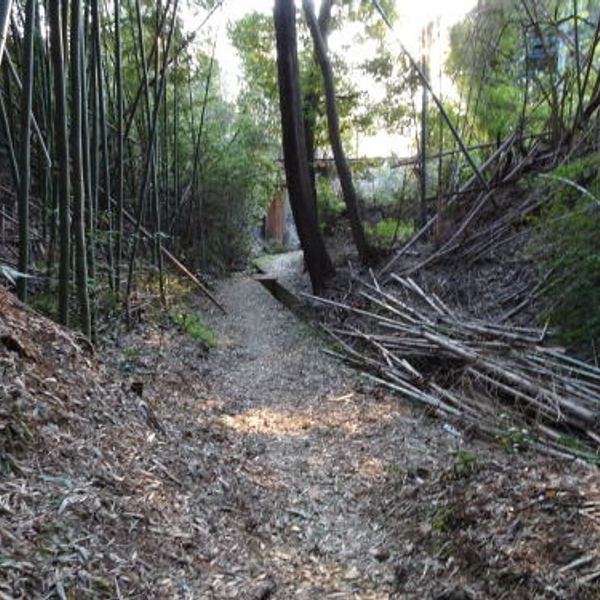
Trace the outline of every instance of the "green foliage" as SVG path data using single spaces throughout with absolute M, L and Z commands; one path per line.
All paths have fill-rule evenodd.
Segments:
M 288 248 L 282 243 L 275 239 L 269 239 L 266 243 L 268 255 L 275 255 L 287 252 Z
M 444 506 L 439 508 L 434 512 L 431 523 L 432 530 L 441 534 L 447 533 L 453 530 L 457 527 L 457 518 L 452 508 L 448 506 Z
M 54 289 L 48 292 L 42 292 L 38 293 L 32 298 L 30 303 L 35 310 L 46 316 L 50 317 L 56 313 L 57 307 L 57 297 Z
M 366 230 L 375 246 L 384 248 L 388 248 L 398 241 L 409 238 L 414 232 L 414 224 L 405 220 L 390 218 L 386 218 L 373 225 L 367 225 Z
M 276 254 L 269 253 L 255 258 L 252 261 L 252 265 L 259 271 L 266 271 L 268 266 L 276 259 Z
M 575 117 L 577 102 L 577 71 L 574 65 L 572 48 L 574 44 L 573 7 L 571 0 L 542 0 L 527 3 L 530 14 L 525 11 L 522 3 L 509 0 L 481 0 L 469 14 L 451 29 L 451 51 L 446 64 L 447 72 L 457 84 L 472 121 L 473 132 L 491 141 L 502 138 L 519 127 L 525 126 L 534 131 L 551 131 L 555 137 Z M 578 3 L 579 20 L 578 27 L 581 57 L 589 52 L 598 15 L 597 2 L 587 1 Z M 532 46 L 538 40 L 537 31 L 531 27 L 531 19 L 539 23 L 546 40 L 552 38 L 557 40 L 556 59 L 534 64 L 529 58 Z
M 600 252 L 600 200 L 600 181 L 597 156 L 590 156 L 559 167 L 544 179 L 537 178 L 534 183 L 538 193 L 550 199 L 539 220 L 531 250 L 553 274 L 542 291 L 546 312 L 552 323 L 558 326 L 563 343 L 572 344 L 599 340 L 600 336 Z M 583 187 L 589 194 L 582 193 L 575 185 Z
M 373 131 L 376 124 L 384 123 L 387 128 L 401 128 L 410 112 L 405 109 L 411 102 L 410 90 L 404 75 L 412 73 L 404 56 L 389 50 L 390 43 L 385 25 L 370 1 L 351 0 L 333 5 L 329 32 L 333 34 L 342 27 L 351 28 L 355 33 L 351 41 L 341 49 L 330 49 L 330 57 L 335 77 L 338 108 L 342 137 L 347 144 L 354 139 L 357 132 L 367 134 Z M 255 120 L 262 124 L 264 135 L 278 142 L 280 125 L 274 26 L 272 16 L 253 11 L 229 27 L 230 38 L 240 57 L 245 75 L 241 100 Z M 314 127 L 316 148 L 329 147 L 321 74 L 315 61 L 312 41 L 299 9 L 298 14 L 298 49 L 301 90 L 304 98 L 304 117 Z M 351 65 L 348 57 L 364 46 L 371 55 L 373 43 L 377 44 L 376 59 L 361 60 Z M 370 93 L 375 83 L 385 84 L 386 94 L 381 99 L 373 100 Z M 380 3 L 391 19 L 395 18 L 394 2 L 386 0 Z
M 476 93 L 476 103 L 471 108 L 477 130 L 491 140 L 503 137 L 514 127 L 520 115 L 524 89 L 521 59 L 524 49 L 521 42 L 520 8 L 514 3 L 504 0 L 483 0 L 465 19 L 454 26 L 451 31 L 451 52 L 446 66 L 448 73 L 456 82 L 464 98 L 473 100 Z
M 202 345 L 207 348 L 212 348 L 216 347 L 218 343 L 218 339 L 216 335 L 202 320 L 199 315 L 181 311 L 171 312 L 170 316 L 173 320 L 184 332 Z
M 345 204 L 335 191 L 329 178 L 325 177 L 317 177 L 316 181 L 317 193 L 317 205 L 320 222 L 322 227 L 326 229 L 332 229 L 335 225 L 346 209 Z
M 474 471 L 478 463 L 477 457 L 473 454 L 464 450 L 459 449 L 454 454 L 453 474 L 457 478 L 462 478 L 471 475 Z
M 508 452 L 513 453 L 517 453 L 525 451 L 529 446 L 532 440 L 530 432 L 525 429 L 519 429 L 515 427 L 510 427 L 505 431 L 496 437 L 496 441 Z
M 159 194 L 164 205 L 162 218 L 163 240 L 192 269 L 221 273 L 235 267 L 245 265 L 251 246 L 253 230 L 263 214 L 280 177 L 273 159 L 277 156 L 276 139 L 271 134 L 274 115 L 266 111 L 259 94 L 233 103 L 222 88 L 219 58 L 214 52 L 214 38 L 210 31 L 192 34 L 178 17 L 173 38 L 173 58 L 169 63 L 164 120 L 159 120 L 157 144 L 164 162 L 159 169 Z M 137 40 L 135 3 L 122 3 L 120 8 L 122 28 L 122 72 L 125 98 L 134 99 L 143 84 Z M 243 68 L 252 68 L 253 76 L 259 78 L 266 72 L 262 58 L 272 45 L 272 18 L 267 15 L 255 15 L 242 32 L 247 47 L 256 51 L 242 57 L 252 62 Z M 150 76 L 154 76 L 154 65 L 157 19 L 157 4 L 142 0 L 141 7 L 144 45 Z M 142 94 L 134 115 L 131 132 L 141 143 L 127 147 L 131 164 L 142 164 L 146 149 L 148 114 Z M 219 0 L 204 0 L 189 9 L 203 15 Z M 103 31 L 103 43 L 110 54 L 114 49 L 112 26 Z M 269 84 L 274 98 L 276 93 L 276 72 L 262 76 L 263 85 Z M 109 242 L 107 227 L 95 235 L 100 243 Z M 150 113 L 153 107 L 155 83 L 150 80 Z M 113 65 L 109 60 L 107 80 L 114 78 Z M 178 168 L 178 182 L 173 171 L 175 154 Z
M 203 220 L 198 223 L 203 241 L 201 251 L 203 268 L 210 267 L 214 270 L 228 270 L 247 259 L 250 251 L 253 229 L 264 214 L 268 202 L 273 196 L 281 175 L 271 153 L 271 148 L 258 125 L 246 114 L 239 115 L 233 120 L 230 115 L 236 110 L 221 101 L 220 105 L 215 105 L 208 116 L 206 135 L 203 143 L 202 194 L 205 209 Z
M 278 93 L 274 24 L 272 17 L 258 12 L 252 12 L 230 26 L 229 33 L 232 44 L 239 54 L 245 76 L 240 101 L 256 121 L 262 125 L 264 133 L 275 143 L 279 138 L 280 119 L 278 113 L 279 109 L 277 101 Z

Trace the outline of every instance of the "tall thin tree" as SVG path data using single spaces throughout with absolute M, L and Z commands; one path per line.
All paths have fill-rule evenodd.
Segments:
M 18 204 L 19 226 L 19 260 L 18 265 L 21 273 L 26 274 L 29 267 L 29 199 L 31 180 L 31 130 L 33 95 L 34 67 L 34 42 L 35 0 L 27 0 L 23 49 L 23 63 L 24 71 L 21 108 L 21 132 L 19 164 L 19 183 Z M 27 277 L 21 277 L 18 281 L 18 294 L 21 300 L 26 301 L 27 297 Z
M 75 245 L 75 253 L 76 275 L 79 303 L 80 325 L 81 330 L 89 339 L 92 335 L 90 305 L 88 287 L 88 275 L 87 252 L 85 229 L 85 207 L 84 162 L 82 140 L 82 100 L 81 63 L 81 37 L 82 33 L 81 0 L 71 0 L 70 62 L 71 66 L 71 135 L 72 161 L 73 197 L 73 229 Z
M 123 232 L 124 188 L 124 110 L 122 60 L 120 14 L 120 0 L 115 0 L 114 5 L 115 56 L 116 98 L 116 120 L 117 126 L 116 139 L 116 211 L 115 260 L 115 293 L 118 302 L 120 289 L 122 248 Z
M 328 278 L 333 275 L 334 270 L 318 226 L 309 172 L 301 106 L 297 49 L 295 4 L 293 0 L 276 0 L 274 14 L 277 48 L 277 59 L 284 160 L 288 190 L 293 213 L 313 288 L 316 294 L 322 291 Z
M 344 199 L 348 212 L 348 216 L 354 242 L 362 262 L 369 260 L 370 250 L 365 234 L 358 198 L 353 182 L 352 175 L 345 154 L 342 142 L 336 99 L 335 85 L 333 71 L 328 53 L 327 45 L 322 35 L 316 15 L 313 0 L 303 0 L 303 7 L 314 44 L 316 56 L 320 66 L 325 92 L 326 107 L 329 139 Z
M 54 136 L 56 163 L 58 170 L 58 200 L 60 252 L 58 282 L 58 320 L 63 324 L 68 324 L 69 316 L 70 251 L 70 186 L 66 88 L 64 58 L 63 33 L 63 22 L 61 12 L 61 3 L 57 1 L 48 2 L 50 30 L 50 43 L 54 81 L 55 109 L 54 113 L 55 129 Z
M 132 243 L 129 260 L 129 264 L 125 302 L 127 307 L 133 283 L 136 256 L 140 233 L 145 212 L 147 191 L 151 173 L 152 162 L 154 155 L 154 145 L 156 141 L 157 125 L 160 105 L 157 101 L 153 108 L 149 124 L 148 137 L 148 146 L 145 152 L 145 158 L 141 184 L 139 187 L 136 226 L 136 231 Z M 166 83 L 167 65 L 171 47 L 178 7 L 178 0 L 174 0 L 168 34 L 162 59 L 162 66 L 160 78 L 158 82 L 156 82 L 159 87 L 158 98 L 162 97 Z M 147 80 L 147 73 L 144 74 Z
M 101 148 L 101 158 L 97 184 L 102 188 L 99 196 L 98 221 L 102 220 L 108 242 L 106 246 L 106 252 L 109 268 L 109 284 L 114 291 L 115 278 L 114 274 L 113 231 L 113 218 L 110 199 L 111 191 L 110 162 L 110 154 L 107 130 L 107 106 L 105 88 L 105 76 L 103 62 L 101 38 L 100 32 L 101 28 L 99 4 L 99 0 L 90 0 L 91 6 L 92 36 L 94 63 L 91 68 L 95 70 L 95 85 L 97 96 L 98 137 Z

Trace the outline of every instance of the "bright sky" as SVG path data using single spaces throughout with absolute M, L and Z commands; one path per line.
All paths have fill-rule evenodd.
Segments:
M 434 38 L 431 69 L 432 73 L 437 73 L 448 46 L 448 31 L 450 26 L 460 19 L 475 6 L 477 0 L 395 0 L 399 17 L 395 26 L 395 33 L 414 55 L 418 57 L 419 37 L 422 28 L 432 21 L 440 23 L 441 31 L 439 42 Z M 239 87 L 240 67 L 239 61 L 226 35 L 227 24 L 236 21 L 251 11 L 259 11 L 269 15 L 273 13 L 274 0 L 225 0 L 222 8 L 211 18 L 210 25 L 217 30 L 217 54 L 222 70 L 224 88 L 234 95 Z M 392 153 L 403 154 L 411 153 L 411 140 L 401 136 L 391 136 L 383 132 L 379 135 L 360 140 L 358 152 L 367 155 L 379 155 Z M 201 12 L 189 9 L 190 23 L 201 23 L 205 14 Z M 331 47 L 335 50 L 335 43 L 344 44 L 343 33 L 331 40 Z M 445 79 L 442 83 L 442 94 L 452 93 L 449 82 Z M 433 81 L 434 89 L 439 90 L 437 82 Z M 315 0 L 318 9 L 321 0 Z

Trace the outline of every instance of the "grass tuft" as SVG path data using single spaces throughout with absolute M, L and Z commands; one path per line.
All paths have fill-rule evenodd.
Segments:
M 218 343 L 218 339 L 216 335 L 202 320 L 197 314 L 192 314 L 180 311 L 170 313 L 170 315 L 174 322 L 188 335 L 207 348 L 212 348 L 216 347 Z

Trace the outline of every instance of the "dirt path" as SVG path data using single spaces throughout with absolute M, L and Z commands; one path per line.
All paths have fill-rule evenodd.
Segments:
M 68 332 L 27 310 L 6 293 L 0 309 L 4 322 L 0 358 L 0 592 L 1 598 L 118 598 L 170 600 L 405 599 L 457 600 L 574 598 L 596 600 L 600 573 L 600 487 L 596 469 L 544 459 L 519 447 L 519 431 L 487 446 L 459 432 L 388 394 L 368 387 L 322 352 L 326 342 L 279 304 L 257 281 L 241 276 L 221 283 L 217 292 L 229 313 L 206 315 L 221 341 L 208 355 L 179 314 L 207 313 L 195 299 L 170 310 L 141 313 L 139 324 L 102 351 L 102 360 L 85 351 Z
M 236 549 L 219 566 L 231 575 L 211 581 L 213 597 L 296 598 L 389 598 L 398 582 L 393 556 L 398 544 L 386 526 L 387 515 L 380 512 L 379 489 L 398 470 L 427 472 L 441 457 L 449 461 L 457 440 L 442 431 L 440 423 L 431 422 L 413 413 L 396 398 L 362 389 L 355 375 L 322 352 L 324 342 L 271 297 L 257 282 L 242 276 L 223 283 L 219 294 L 228 311 L 228 316 L 211 315 L 210 323 L 221 339 L 220 347 L 210 353 L 203 374 L 223 410 L 215 419 L 235 442 L 234 456 L 246 457 L 240 467 L 258 487 L 231 515 L 234 529 L 242 525 L 246 535 L 242 540 L 228 532 Z

